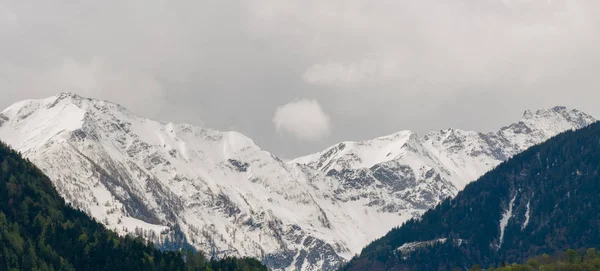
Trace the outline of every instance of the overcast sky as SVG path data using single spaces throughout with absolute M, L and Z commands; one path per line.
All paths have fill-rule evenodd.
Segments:
M 124 0 L 76 1 L 0 0 L 0 108 L 19 100 L 43 97 L 66 91 L 123 104 L 139 115 L 167 122 L 184 122 L 224 130 L 235 130 L 250 136 L 261 147 L 283 157 L 289 158 L 318 151 L 339 141 L 367 139 L 407 129 L 421 133 L 451 127 L 489 132 L 520 118 L 523 110 L 565 105 L 600 117 L 600 0 L 353 0 Z

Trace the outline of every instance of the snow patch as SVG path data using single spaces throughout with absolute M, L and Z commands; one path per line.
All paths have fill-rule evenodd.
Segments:
M 516 198 L 516 195 L 511 199 L 508 210 L 504 213 L 502 218 L 500 221 L 500 233 L 498 249 L 500 249 L 502 245 L 506 226 L 507 226 L 510 219 L 513 215 L 513 210 L 514 202 Z
M 434 240 L 426 241 L 421 241 L 405 243 L 397 249 L 403 253 L 407 253 L 412 252 L 420 248 L 422 248 L 434 245 L 438 243 L 446 243 L 447 239 L 448 238 L 443 238 Z
M 529 223 L 530 219 L 530 200 L 527 204 L 527 208 L 525 216 L 525 220 L 522 226 L 522 230 L 523 228 L 524 230 Z
M 447 242 L 447 238 L 440 238 L 438 239 L 426 241 L 419 241 L 406 243 L 396 249 L 400 251 L 405 254 L 412 252 L 413 252 L 418 249 L 432 246 L 436 244 L 443 244 Z M 459 246 L 466 242 L 465 240 L 461 239 L 454 239 L 454 245 Z

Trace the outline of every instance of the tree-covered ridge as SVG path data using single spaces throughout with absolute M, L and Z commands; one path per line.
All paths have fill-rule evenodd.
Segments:
M 496 267 L 492 266 L 486 269 L 484 269 L 476 265 L 470 268 L 469 271 L 541 271 L 596 271 L 600 270 L 600 252 L 593 248 L 576 250 L 570 249 L 565 252 L 555 254 L 551 256 L 547 254 L 542 255 L 531 259 L 524 264 L 506 264 L 504 263 Z M 456 270 L 464 270 L 461 268 L 456 268 Z
M 267 270 L 264 266 L 254 259 L 236 259 L 230 258 L 218 261 L 208 261 L 200 254 L 188 252 L 185 257 L 179 252 L 157 250 L 153 245 L 129 236 L 122 238 L 95 221 L 82 212 L 69 207 L 59 195 L 48 178 L 30 162 L 22 159 L 18 154 L 0 141 L 0 270 L 169 270 Z
M 445 200 L 434 209 L 427 212 L 420 218 L 409 221 L 368 246 L 343 269 L 348 270 L 451 270 L 457 266 L 467 269 L 474 264 L 488 266 L 502 262 L 519 262 L 533 256 L 556 251 L 563 251 L 571 247 L 600 247 L 600 128 L 600 124 L 596 123 L 582 129 L 563 133 L 510 159 L 468 186 L 453 199 Z M 420 242 L 426 245 L 410 250 L 400 249 L 403 245 Z

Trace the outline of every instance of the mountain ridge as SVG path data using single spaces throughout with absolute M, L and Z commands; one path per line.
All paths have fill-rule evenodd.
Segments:
M 575 131 L 566 131 L 511 158 L 469 185 L 454 198 L 445 200 L 438 206 L 417 219 L 411 219 L 401 226 L 393 229 L 386 235 L 367 246 L 344 270 L 449 270 L 456 268 L 466 269 L 475 264 L 482 267 L 495 266 L 503 262 L 523 261 L 538 254 L 563 251 L 569 248 L 598 247 L 600 243 L 598 201 L 600 162 L 600 123 L 595 123 Z
M 453 163 L 462 163 L 468 170 L 471 159 L 483 163 L 470 176 L 481 174 L 501 162 L 487 148 L 482 138 L 464 143 L 478 133 L 452 129 L 432 133 L 427 145 L 410 132 L 399 132 L 387 140 L 404 140 L 393 149 L 400 158 L 383 161 L 378 157 L 370 167 L 336 167 L 326 172 L 294 160 L 286 162 L 259 147 L 249 138 L 236 132 L 224 132 L 185 124 L 163 123 L 139 117 L 121 106 L 110 102 L 84 98 L 68 92 L 44 99 L 23 101 L 9 107 L 0 114 L 0 138 L 21 152 L 49 175 L 62 196 L 69 202 L 121 234 L 133 232 L 160 244 L 177 237 L 212 256 L 252 256 L 262 259 L 271 269 L 306 270 L 334 270 L 371 241 L 410 218 L 418 216 L 444 199 L 455 195 L 461 189 L 456 183 Z M 523 141 L 525 145 L 544 140 L 562 128 L 577 128 L 594 118 L 565 109 L 572 124 L 538 133 L 533 141 Z M 492 140 L 504 154 L 519 149 L 499 140 Z M 508 135 L 523 125 L 507 128 Z M 470 158 L 476 152 L 481 161 Z M 458 181 L 470 182 L 466 177 Z M 434 155 L 436 151 L 445 155 Z
M 482 140 L 491 147 L 490 154 L 495 161 L 487 161 L 483 168 L 465 169 L 473 172 L 463 172 L 459 178 L 462 179 L 453 184 L 460 189 L 470 181 L 490 169 L 490 163 L 496 164 L 529 147 L 542 142 L 549 137 L 565 130 L 581 128 L 595 121 L 594 118 L 576 109 L 568 109 L 564 106 L 556 106 L 549 109 L 540 109 L 534 113 L 527 109 L 523 114 L 523 118 L 517 122 L 500 128 L 497 132 L 491 132 L 483 133 L 451 128 L 426 133 L 422 136 L 409 130 L 402 131 L 370 140 L 356 141 L 345 141 L 328 148 L 323 152 L 307 155 L 291 161 L 293 162 L 307 165 L 317 170 L 327 172 L 331 170 L 370 168 L 374 165 L 398 159 L 404 154 L 403 149 L 409 143 L 422 144 L 429 148 L 434 148 L 438 152 L 448 151 L 464 142 Z M 372 147 L 373 145 L 384 150 L 374 155 L 380 159 L 373 159 L 373 153 L 361 153 L 360 148 L 365 146 Z M 500 150 L 493 145 L 507 142 L 512 144 L 508 150 Z M 341 154 L 349 153 L 350 158 L 336 157 Z M 443 146 L 447 141 L 458 143 L 450 146 Z M 392 142 L 386 145 L 377 144 L 381 142 Z M 360 158 L 366 157 L 371 158 L 366 161 Z

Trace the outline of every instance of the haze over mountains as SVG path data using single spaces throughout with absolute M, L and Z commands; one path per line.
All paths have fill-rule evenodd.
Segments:
M 123 107 L 109 102 L 84 98 L 70 93 L 64 93 L 45 99 L 23 101 L 10 106 L 0 114 L 0 140 L 5 141 L 42 169 L 50 178 L 65 200 L 121 234 L 135 232 L 158 243 L 177 238 L 213 256 L 250 256 L 260 258 L 270 269 L 335 270 L 370 242 L 409 219 L 420 215 L 446 198 L 454 196 L 469 183 L 510 157 L 563 131 L 582 128 L 594 122 L 594 118 L 577 110 L 560 107 L 525 113 L 522 119 L 493 133 L 480 133 L 455 129 L 447 129 L 420 135 L 407 131 L 362 142 L 343 142 L 318 153 L 286 162 L 255 145 L 252 140 L 236 132 L 224 132 L 182 124 L 161 123 L 136 116 Z

